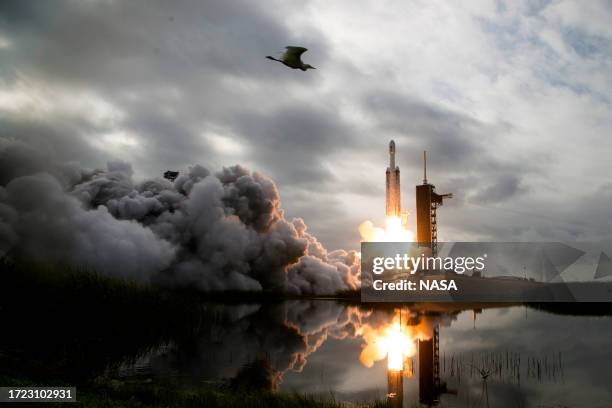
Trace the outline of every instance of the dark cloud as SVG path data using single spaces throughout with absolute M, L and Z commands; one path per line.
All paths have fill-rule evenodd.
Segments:
M 213 150 L 205 138 L 200 135 L 197 128 L 198 122 L 188 120 L 179 113 L 172 115 L 165 114 L 158 108 L 154 106 L 132 105 L 129 110 L 129 115 L 124 122 L 124 126 L 135 134 L 140 136 L 140 140 L 146 152 L 146 156 L 144 161 L 155 164 L 154 168 L 170 168 L 179 165 L 183 168 L 188 164 L 201 161 L 203 157 L 211 157 Z M 148 168 L 154 167 L 149 164 Z
M 405 95 L 392 92 L 378 92 L 374 94 L 366 95 L 363 102 L 369 113 L 377 120 L 379 127 L 398 134 L 404 145 L 409 144 L 404 149 L 428 150 L 435 158 L 440 168 L 472 168 L 471 163 L 473 159 L 483 152 L 481 145 L 481 138 L 487 135 L 487 127 L 470 117 L 443 109 L 414 98 Z
M 350 126 L 340 119 L 337 111 L 309 106 L 292 105 L 267 115 L 246 114 L 236 122 L 241 134 L 249 135 L 249 141 L 253 156 L 272 174 L 276 174 L 281 183 L 304 184 L 323 186 L 326 182 L 333 181 L 338 174 L 333 172 L 335 164 L 329 157 L 350 144 Z
M 53 7 L 36 7 L 30 2 L 4 2 L 2 13 L 8 23 L 4 33 L 12 42 L 10 60 L 15 71 L 73 89 L 84 89 L 111 105 L 121 116 L 111 124 L 116 128 L 129 129 L 141 143 L 147 153 L 137 159 L 138 169 L 158 173 L 164 168 L 183 166 L 214 154 L 202 134 L 212 128 L 230 128 L 237 131 L 235 139 L 252 150 L 252 157 L 265 169 L 283 181 L 312 183 L 332 176 L 321 164 L 323 153 L 332 153 L 339 143 L 346 141 L 346 130 L 336 122 L 335 112 L 294 101 L 273 113 L 254 114 L 260 101 L 257 96 L 246 97 L 238 87 L 241 81 L 253 81 L 270 87 L 268 93 L 272 101 L 277 97 L 280 105 L 287 99 L 286 87 L 298 78 L 301 86 L 311 84 L 318 77 L 292 71 L 266 60 L 264 56 L 282 50 L 286 44 L 303 44 L 310 48 L 309 58 L 321 64 L 327 57 L 327 47 L 322 35 L 313 29 L 297 38 L 281 19 L 281 9 L 259 7 L 250 2 L 232 3 L 217 1 L 183 1 L 180 7 L 159 1 L 126 3 L 98 2 L 79 4 L 68 0 L 55 2 Z M 57 126 L 73 119 L 55 117 L 48 120 L 50 126 Z M 85 126 L 96 127 L 90 118 L 82 117 Z M 57 145 L 71 145 L 67 139 Z
M 9 165 L 4 165 L 5 173 L 1 177 L 5 179 L 14 171 L 15 166 L 19 167 L 41 163 L 47 160 L 56 160 L 60 162 L 79 161 L 89 164 L 93 167 L 102 165 L 109 157 L 102 154 L 93 147 L 88 139 L 87 135 L 99 129 L 95 125 L 84 120 L 69 120 L 57 117 L 31 118 L 7 114 L 0 122 L 0 142 L 21 144 L 22 146 L 30 149 L 29 157 L 42 156 L 36 159 L 35 163 L 27 164 L 27 158 L 19 156 L 20 152 L 13 152 L 14 147 L 10 147 L 9 151 L 4 151 L 5 159 L 4 163 L 13 163 Z
M 468 7 L 452 14 L 456 17 L 449 29 L 433 37 L 422 31 L 408 36 L 408 42 L 383 34 L 386 28 L 372 23 L 361 9 L 278 2 L 263 7 L 252 2 L 135 0 L 130 2 L 61 0 L 46 2 L 8 0 L 0 3 L 0 82 L 7 92 L 0 95 L 0 138 L 17 140 L 62 161 L 79 161 L 84 167 L 97 168 L 117 156 L 132 163 L 136 178 L 158 175 L 168 169 L 185 170 L 192 162 L 218 167 L 240 162 L 275 178 L 281 191 L 296 190 L 319 197 L 344 194 L 361 196 L 374 213 L 374 196 L 382 196 L 387 141 L 394 137 L 398 143 L 398 161 L 402 170 L 403 202 L 408 209 L 413 208 L 411 188 L 421 180 L 421 150 L 429 151 L 431 180 L 441 192 L 452 191 L 456 197 L 444 205 L 450 209 L 477 204 L 500 208 L 513 203 L 546 212 L 546 195 L 537 183 L 545 183 L 568 197 L 566 206 L 587 219 L 571 189 L 560 185 L 556 163 L 560 158 L 545 135 L 554 134 L 565 148 L 577 134 L 605 134 L 609 123 L 601 119 L 593 128 L 579 112 L 605 113 L 608 105 L 590 105 L 589 95 L 595 91 L 603 101 L 610 81 L 604 68 L 610 48 L 607 36 L 563 11 L 555 18 L 556 3 L 542 2 L 493 10 Z M 306 195 L 301 202 L 285 201 L 292 215 L 304 216 L 309 226 L 331 247 L 353 247 L 358 220 L 352 216 L 345 198 L 323 200 L 329 217 Z M 285 45 L 303 45 L 310 49 L 303 58 L 319 70 L 306 72 L 294 71 L 263 57 L 281 51 Z M 507 216 L 492 216 L 462 228 L 482 233 L 503 230 L 518 233 L 532 227 L 511 219 Z M 399 21 L 424 22 L 438 14 L 421 4 L 415 18 L 390 10 L 388 27 L 398 27 Z M 551 46 L 524 17 L 538 18 L 543 28 L 558 35 L 560 47 Z M 240 147 L 239 154 L 226 154 L 210 136 L 222 135 Z M 467 216 L 457 212 L 440 226 L 459 231 Z M 108 142 L 127 134 L 130 144 Z M 25 95 L 32 100 L 23 107 L 15 101 Z M 527 139 L 528 149 L 511 139 L 516 137 Z M 379 163 L 380 178 L 370 174 L 375 163 Z M 583 144 L 592 147 L 606 142 L 603 138 Z M 576 116 L 576 130 L 565 117 Z M 564 122 L 558 129 L 548 122 Z M 556 55 L 567 46 L 568 55 Z M 587 161 L 582 154 L 572 161 Z M 363 162 L 363 172 L 354 171 Z
M 521 185 L 521 180 L 516 175 L 510 174 L 505 174 L 494 180 L 493 184 L 485 187 L 476 193 L 471 199 L 480 204 L 497 203 L 508 199 L 518 194 L 525 192 L 526 189 Z
M 499 159 L 498 155 L 491 151 L 491 145 L 508 130 L 506 124 L 495 126 L 482 123 L 471 117 L 435 106 L 423 101 L 395 93 L 379 93 L 365 96 L 364 104 L 378 123 L 378 127 L 394 134 L 401 144 L 403 153 L 399 155 L 405 174 L 422 174 L 422 156 L 414 153 L 427 150 L 434 173 L 437 180 L 442 180 L 441 187 L 446 188 L 452 186 L 459 190 L 459 202 L 469 196 L 483 203 L 497 202 L 509 199 L 525 190 L 523 179 L 537 169 L 537 163 L 528 163 Z M 420 177 L 409 177 L 402 177 L 410 184 L 420 182 Z
M 38 5 L 33 2 L 8 1 L 3 3 L 0 13 L 4 18 L 6 35 L 17 43 L 15 59 L 19 61 L 19 69 L 26 67 L 44 76 L 71 83 L 79 82 L 89 87 L 98 85 L 105 90 L 126 86 L 130 88 L 152 81 L 175 83 L 194 82 L 205 73 L 210 74 L 210 70 L 226 75 L 279 77 L 285 75 L 284 71 L 273 73 L 265 63 L 264 56 L 304 38 L 297 39 L 270 10 L 248 2 L 198 1 L 184 0 L 179 6 L 161 1 L 136 1 L 127 3 L 107 2 L 92 2 L 82 3 L 67 0 Z M 318 57 L 325 56 L 325 48 L 321 41 L 321 36 L 313 32 L 307 40 L 317 47 Z

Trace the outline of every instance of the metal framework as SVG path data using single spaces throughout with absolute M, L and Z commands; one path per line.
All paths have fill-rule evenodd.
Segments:
M 437 256 L 438 245 L 437 236 L 437 217 L 436 213 L 437 207 L 437 203 L 433 202 L 431 204 L 431 210 L 430 214 L 431 218 L 431 242 L 432 256 Z
M 439 391 L 440 389 L 440 369 L 439 346 L 439 325 L 436 325 L 434 329 L 433 338 L 433 365 L 434 385 L 435 389 Z
M 431 247 L 433 257 L 437 255 L 438 247 L 437 224 L 437 211 L 438 207 L 443 205 L 444 199 L 448 198 L 452 198 L 453 194 L 437 194 L 435 191 L 435 186 L 427 182 L 426 163 L 426 153 L 425 151 L 423 156 L 424 168 L 423 167 L 424 174 L 423 184 L 416 186 L 417 227 L 417 241 L 419 245 Z

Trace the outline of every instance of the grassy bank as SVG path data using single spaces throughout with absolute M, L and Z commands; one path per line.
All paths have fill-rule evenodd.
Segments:
M 205 296 L 197 292 L 165 289 L 101 275 L 90 271 L 61 267 L 1 261 L 0 266 L 0 324 L 7 329 L 0 338 L 0 386 L 76 386 L 79 403 L 63 405 L 73 407 L 337 407 L 347 405 L 336 401 L 330 396 L 324 399 L 298 394 L 276 393 L 255 388 L 245 389 L 226 381 L 223 385 L 209 385 L 199 388 L 149 378 L 142 380 L 121 379 L 112 373 L 122 362 L 133 361 L 164 344 L 190 341 L 194 332 L 225 324 L 222 308 L 210 300 L 261 302 L 262 298 L 252 294 L 232 294 Z M 281 296 L 266 296 L 263 300 L 268 303 L 283 301 Z M 381 402 L 368 406 L 385 406 Z
M 44 405 L 49 407 L 126 408 L 194 408 L 199 407 L 216 408 L 344 408 L 351 406 L 378 408 L 387 407 L 386 403 L 381 401 L 354 405 L 338 401 L 331 395 L 323 398 L 295 393 L 273 393 L 265 391 L 242 390 L 238 389 L 206 387 L 198 388 L 188 388 L 178 387 L 169 383 L 131 382 L 98 379 L 77 389 L 77 403 L 49 403 Z M 37 384 L 29 380 L 6 377 L 0 377 L 0 384 L 7 386 L 28 386 Z
M 2 281 L 0 288 L 0 322 L 7 329 L 0 338 L 0 374 L 22 375 L 34 379 L 62 378 L 72 381 L 78 381 L 100 375 L 109 365 L 126 358 L 135 358 L 172 338 L 188 336 L 193 327 L 202 324 L 214 314 L 194 296 L 159 289 L 86 271 L 21 263 L 17 264 L 6 262 L 0 263 L 0 274 Z

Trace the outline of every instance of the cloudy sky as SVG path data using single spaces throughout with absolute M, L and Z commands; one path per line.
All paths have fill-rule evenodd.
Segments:
M 403 207 L 414 211 L 414 185 L 421 181 L 421 151 L 429 151 L 429 178 L 439 191 L 456 194 L 440 211 L 440 237 L 447 240 L 589 240 L 611 235 L 612 222 L 612 108 L 612 4 L 608 1 L 377 1 L 367 2 L 333 1 L 229 1 L 75 0 L 39 1 L 7 0 L 0 2 L 0 143 L 18 140 L 62 161 L 77 161 L 88 167 L 103 167 L 110 158 L 131 161 L 138 179 L 158 176 L 167 169 L 185 171 L 190 165 L 201 164 L 213 170 L 239 163 L 276 179 L 287 217 L 303 217 L 311 230 L 330 248 L 358 248 L 358 224 L 367 219 L 382 225 L 384 214 L 384 184 L 388 139 L 396 139 L 403 189 Z M 306 72 L 291 70 L 263 57 L 280 52 L 288 44 L 308 47 L 304 60 L 318 69 Z

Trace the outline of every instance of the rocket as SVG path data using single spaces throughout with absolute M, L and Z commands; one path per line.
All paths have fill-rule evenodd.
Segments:
M 401 217 L 400 191 L 400 172 L 399 167 L 395 165 L 395 143 L 392 139 L 389 144 L 389 166 L 386 170 L 386 217 Z

